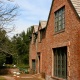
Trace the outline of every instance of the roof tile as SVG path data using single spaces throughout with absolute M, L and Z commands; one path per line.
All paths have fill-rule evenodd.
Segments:
M 80 18 L 80 0 L 71 0 L 72 4 L 74 7 L 76 11 Z
M 40 21 L 41 27 L 43 29 L 46 27 L 47 21 Z
M 33 33 L 37 33 L 38 31 L 38 25 L 33 25 L 34 27 Z

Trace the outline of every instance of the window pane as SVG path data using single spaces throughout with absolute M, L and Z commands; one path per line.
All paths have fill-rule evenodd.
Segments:
M 61 15 L 63 20 L 64 17 L 64 13 Z
M 61 25 L 59 25 L 59 30 L 61 30 Z
M 56 17 L 55 20 L 55 22 L 58 22 L 58 17 Z
M 59 15 L 59 22 L 62 18 L 61 15 L 60 17 Z
M 55 13 L 55 19 L 58 18 L 58 13 Z
M 59 11 L 59 15 L 61 16 L 63 12 L 63 10 L 61 8 Z

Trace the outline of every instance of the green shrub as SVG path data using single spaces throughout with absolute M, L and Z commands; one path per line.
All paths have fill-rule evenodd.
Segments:
M 3 66 L 4 62 L 5 64 L 6 59 L 6 55 L 1 53 L 0 54 L 0 67 Z

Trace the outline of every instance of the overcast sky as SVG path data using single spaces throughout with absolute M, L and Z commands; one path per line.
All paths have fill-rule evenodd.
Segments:
M 16 2 L 13 2 L 19 6 L 19 12 L 18 10 L 19 15 L 16 20 L 15 23 L 16 27 L 14 32 L 11 34 L 10 33 L 11 36 L 15 34 L 20 33 L 24 30 L 26 31 L 28 27 L 32 26 L 33 25 L 38 25 L 40 20 L 47 20 L 48 18 L 49 13 L 51 5 L 52 0 L 13 0 Z

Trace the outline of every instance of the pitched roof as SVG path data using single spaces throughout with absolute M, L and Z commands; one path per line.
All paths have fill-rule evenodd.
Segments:
M 77 13 L 79 16 L 80 18 L 80 0 L 70 0 Z
M 33 25 L 34 27 L 33 33 L 37 33 L 38 31 L 38 25 Z
M 46 27 L 47 21 L 40 21 L 41 29 L 44 29 Z

